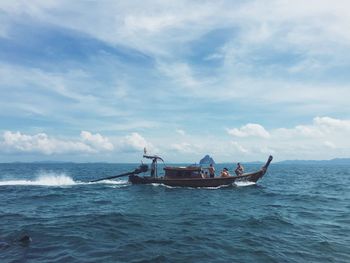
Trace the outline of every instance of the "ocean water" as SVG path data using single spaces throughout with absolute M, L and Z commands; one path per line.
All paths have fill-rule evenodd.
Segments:
M 110 164 L 0 164 L 0 262 L 207 262 L 350 262 L 350 166 L 339 166 L 335 167 L 310 165 L 295 166 L 272 163 L 266 176 L 256 184 L 243 184 L 215 189 L 172 188 L 160 185 L 131 185 L 124 179 L 94 183 L 85 183 L 89 180 L 113 175 L 134 169 L 136 165 Z M 17 241 L 24 235 L 29 235 L 33 242 L 25 243 Z M 252 171 L 259 168 L 251 164 L 246 170 Z M 217 165 L 217 170 L 224 166 Z

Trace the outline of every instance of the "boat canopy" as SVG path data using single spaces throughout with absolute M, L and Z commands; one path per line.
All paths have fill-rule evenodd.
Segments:
M 201 178 L 201 168 L 199 167 L 165 167 L 164 169 L 166 178 Z
M 143 155 L 143 158 L 150 159 L 155 160 L 153 159 L 160 160 L 163 162 L 165 161 L 160 157 L 156 155 Z

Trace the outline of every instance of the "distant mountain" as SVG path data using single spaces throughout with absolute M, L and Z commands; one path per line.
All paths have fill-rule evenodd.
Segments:
M 334 158 L 336 159 L 326 160 L 288 160 L 277 162 L 279 164 L 295 164 L 299 165 L 308 164 L 321 164 L 340 165 L 350 165 L 350 158 Z
M 212 157 L 208 156 L 210 155 L 206 155 L 200 160 L 199 164 L 202 165 L 206 165 L 215 164 L 215 162 Z

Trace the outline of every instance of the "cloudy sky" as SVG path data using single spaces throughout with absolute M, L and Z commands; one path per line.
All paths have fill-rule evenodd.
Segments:
M 350 15 L 350 4 L 348 0 L 192 1 L 100 1 L 3 0 L 0 4 L 0 162 L 50 160 L 81 161 L 138 162 L 146 145 L 149 152 L 162 155 L 168 162 L 196 162 L 208 152 L 218 162 L 265 160 L 270 153 L 276 160 L 295 159 L 329 159 L 339 157 L 350 157 Z

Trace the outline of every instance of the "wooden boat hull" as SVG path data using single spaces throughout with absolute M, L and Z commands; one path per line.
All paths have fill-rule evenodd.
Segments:
M 140 176 L 134 173 L 134 174 L 129 175 L 129 181 L 133 184 L 163 184 L 168 186 L 179 187 L 211 187 L 228 186 L 233 184 L 236 182 L 256 182 L 263 177 L 267 170 L 273 158 L 270 155 L 265 165 L 259 170 L 255 172 L 250 173 L 246 173 L 242 175 L 238 176 L 221 177 L 207 178 L 200 178 L 196 177 L 194 178 L 188 177 L 182 178 L 184 177 L 176 178 L 171 174 L 171 177 L 162 177 Z M 177 170 L 184 170 L 183 168 L 177 168 Z M 189 168 L 184 168 L 189 171 Z M 174 170 L 174 168 L 171 169 Z
M 212 187 L 227 186 L 232 185 L 236 182 L 257 182 L 267 172 L 264 168 L 256 172 L 244 174 L 240 176 L 221 177 L 209 178 L 183 178 L 179 179 L 171 178 L 165 178 L 161 177 L 157 178 L 147 176 L 129 175 L 129 181 L 133 184 L 163 184 L 168 186 L 179 187 Z

